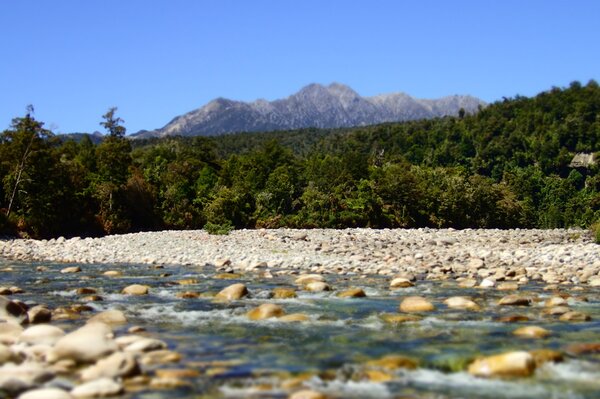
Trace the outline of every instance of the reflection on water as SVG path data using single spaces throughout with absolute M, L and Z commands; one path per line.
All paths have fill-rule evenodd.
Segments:
M 367 298 L 339 299 L 334 292 L 310 293 L 299 290 L 297 299 L 269 299 L 269 293 L 275 287 L 293 287 L 294 276 L 281 276 L 269 279 L 246 275 L 233 279 L 216 279 L 214 270 L 183 267 L 155 268 L 144 265 L 81 265 L 83 273 L 63 274 L 57 272 L 65 265 L 45 264 L 47 271 L 36 271 L 37 264 L 3 262 L 0 268 L 11 266 L 14 272 L 0 272 L 0 286 L 19 286 L 27 292 L 14 297 L 26 302 L 47 304 L 52 308 L 83 302 L 74 290 L 81 287 L 94 287 L 105 300 L 87 303 L 96 311 L 115 308 L 125 311 L 131 325 L 141 325 L 167 342 L 170 348 L 184 354 L 184 360 L 180 366 L 200 370 L 200 377 L 192 378 L 190 387 L 168 392 L 144 390 L 122 396 L 130 398 L 176 397 L 180 398 L 257 397 L 286 398 L 294 385 L 312 387 L 336 398 L 526 398 L 593 398 L 600 392 L 600 355 L 592 353 L 566 357 L 563 363 L 547 363 L 537 369 L 533 377 L 508 380 L 475 378 L 466 372 L 467 365 L 477 356 L 514 350 L 551 349 L 562 351 L 571 343 L 600 342 L 600 308 L 598 291 L 591 289 L 576 291 L 566 286 L 561 292 L 572 294 L 568 301 L 570 308 L 591 314 L 593 321 L 581 323 L 560 322 L 557 317 L 543 315 L 544 301 L 555 293 L 533 283 L 519 290 L 535 298 L 531 307 L 497 306 L 498 299 L 510 292 L 504 291 L 460 288 L 454 283 L 420 282 L 414 287 L 390 291 L 388 279 L 376 277 L 369 278 L 326 276 L 328 283 L 337 291 L 352 287 L 362 287 L 367 294 Z M 419 320 L 393 324 L 386 322 L 381 316 L 388 313 L 397 314 L 400 299 L 408 295 L 424 295 L 434 302 L 437 310 L 426 314 Z M 302 313 L 308 315 L 308 322 L 286 323 L 273 319 L 253 322 L 245 316 L 248 310 L 266 302 L 280 304 L 287 314 Z M 387 370 L 377 378 L 364 372 L 367 361 L 391 354 L 398 354 L 414 359 L 420 365 L 415 369 Z M 215 302 L 210 296 L 236 281 L 246 284 L 252 297 L 229 303 Z M 455 295 L 470 296 L 483 308 L 478 312 L 447 309 L 442 300 Z M 512 333 L 517 326 L 536 325 L 551 331 L 549 338 L 535 340 L 515 338 Z M 151 286 L 150 296 L 133 297 L 120 294 L 122 288 L 135 282 Z M 499 322 L 498 318 L 509 315 L 527 316 L 531 321 L 516 324 Z M 181 299 L 176 295 L 185 291 L 201 293 L 199 298 Z M 82 321 L 58 321 L 57 325 L 69 328 L 80 325 Z M 122 270 L 123 276 L 105 277 L 102 272 L 116 269 Z M 182 286 L 176 282 L 184 279 L 196 279 L 197 283 Z

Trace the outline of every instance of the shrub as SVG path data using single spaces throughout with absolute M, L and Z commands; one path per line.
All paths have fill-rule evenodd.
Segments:
M 230 233 L 233 229 L 233 225 L 229 222 L 218 224 L 207 222 L 204 226 L 204 230 L 207 232 L 212 235 L 226 235 Z

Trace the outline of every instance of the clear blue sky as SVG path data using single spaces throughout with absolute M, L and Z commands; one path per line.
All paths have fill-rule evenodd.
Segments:
M 129 132 L 162 127 L 174 116 L 190 111 L 219 96 L 240 100 L 273 99 L 287 96 L 309 83 L 344 82 L 364 96 L 400 91 L 425 99 L 454 94 L 472 94 L 489 102 L 519 94 L 530 96 L 554 86 L 564 87 L 574 80 L 600 79 L 600 0 L 563 0 L 392 1 L 263 0 L 162 0 L 0 0 L 0 130 L 8 127 L 13 117 L 24 115 L 27 104 L 34 104 L 36 117 L 57 133 L 100 130 L 100 116 L 111 106 L 117 106 Z

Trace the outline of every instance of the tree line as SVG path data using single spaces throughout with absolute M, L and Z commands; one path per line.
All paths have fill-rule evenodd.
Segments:
M 576 226 L 587 227 L 600 219 L 600 178 L 598 163 L 577 168 L 569 167 L 574 154 L 582 152 L 599 155 L 600 133 L 600 88 L 594 80 L 584 85 L 575 81 L 565 88 L 554 88 L 531 98 L 519 96 L 504 99 L 480 109 L 476 114 L 399 123 L 347 129 L 306 129 L 291 131 L 234 134 L 215 137 L 174 137 L 134 141 L 126 137 L 124 123 L 111 108 L 101 119 L 107 136 L 97 145 L 86 134 L 78 142 L 50 132 L 35 117 L 31 108 L 0 135 L 0 233 L 37 237 L 113 234 L 144 230 L 205 228 L 212 232 L 225 232 L 232 228 L 322 227 L 335 228 L 358 227 L 550 228 Z

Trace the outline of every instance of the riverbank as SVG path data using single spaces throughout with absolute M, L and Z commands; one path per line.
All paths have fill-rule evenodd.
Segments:
M 304 230 L 277 229 L 273 230 L 236 230 L 227 235 L 210 235 L 203 231 L 174 231 L 148 232 L 83 239 L 21 240 L 0 241 L 0 257 L 13 260 L 76 263 L 141 264 L 212 266 L 228 271 L 245 272 L 256 271 L 292 274 L 308 272 L 347 275 L 405 275 L 419 279 L 442 280 L 461 278 L 487 279 L 498 281 L 509 279 L 525 283 L 531 280 L 540 280 L 550 284 L 562 283 L 587 284 L 600 277 L 600 247 L 594 243 L 589 232 L 582 230 L 466 230 L 438 229 L 390 230 L 356 229 L 334 230 L 326 229 Z

